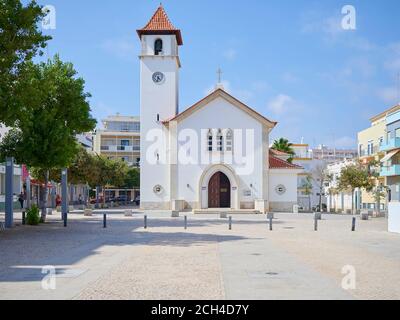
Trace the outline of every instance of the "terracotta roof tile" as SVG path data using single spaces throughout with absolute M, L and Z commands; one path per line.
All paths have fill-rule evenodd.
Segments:
M 143 29 L 136 30 L 140 38 L 143 34 L 175 34 L 177 38 L 178 45 L 182 45 L 183 42 L 180 30 L 174 27 L 174 26 L 169 19 L 161 4 L 147 24 Z
M 269 157 L 269 161 L 270 169 L 303 169 L 302 167 L 294 164 L 292 164 L 284 160 L 278 158 L 274 156 L 270 155 Z
M 290 157 L 290 154 L 289 154 L 285 152 L 273 149 L 270 149 L 270 151 L 273 155 L 278 156 L 286 156 Z

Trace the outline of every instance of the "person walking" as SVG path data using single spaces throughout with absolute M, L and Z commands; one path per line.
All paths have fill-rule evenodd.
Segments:
M 24 194 L 22 191 L 19 195 L 18 200 L 20 204 L 21 208 L 21 211 L 24 207 L 24 201 L 25 199 Z
M 60 207 L 62 202 L 61 196 L 58 194 L 57 193 L 56 200 L 56 207 Z

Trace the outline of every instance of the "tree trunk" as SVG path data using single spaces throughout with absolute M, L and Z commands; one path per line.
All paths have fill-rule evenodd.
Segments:
M 309 197 L 309 211 L 312 212 L 311 196 L 309 193 L 308 199 Z
M 322 207 L 322 195 L 323 185 L 320 186 L 319 202 L 319 212 L 321 213 L 323 212 Z
M 42 202 L 41 219 L 42 223 L 45 223 L 46 221 L 47 211 L 47 207 L 48 189 L 49 173 L 48 169 L 45 174 L 44 188 L 42 194 Z

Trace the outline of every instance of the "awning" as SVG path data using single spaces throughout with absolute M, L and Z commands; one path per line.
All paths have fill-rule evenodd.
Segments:
M 390 152 L 389 152 L 385 157 L 381 159 L 382 164 L 383 163 L 388 161 L 392 159 L 391 158 L 400 152 L 400 150 L 395 150 Z

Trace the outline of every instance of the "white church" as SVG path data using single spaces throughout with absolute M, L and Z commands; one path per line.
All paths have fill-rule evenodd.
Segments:
M 221 209 L 242 212 L 292 212 L 293 206 L 297 204 L 298 175 L 303 171 L 301 167 L 289 163 L 287 154 L 269 149 L 271 132 L 277 124 L 254 110 L 225 91 L 222 85 L 218 84 L 213 92 L 183 111 L 179 113 L 179 73 L 181 66 L 178 49 L 183 43 L 181 31 L 173 26 L 161 5 L 144 28 L 137 30 L 141 43 L 140 63 L 141 123 L 141 207 L 145 210 L 192 210 L 196 213 L 217 211 Z

